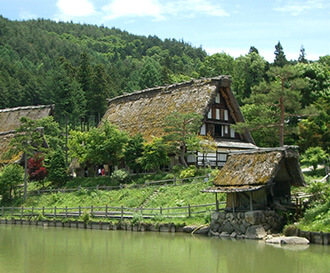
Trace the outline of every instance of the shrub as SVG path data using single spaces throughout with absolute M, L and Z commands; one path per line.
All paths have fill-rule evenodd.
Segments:
M 181 171 L 180 176 L 181 179 L 192 177 L 194 177 L 196 174 L 197 170 L 195 166 L 193 165 L 189 166 L 188 168 Z
M 86 211 L 84 211 L 81 217 L 82 221 L 86 224 L 89 222 L 90 218 L 90 214 Z
M 143 217 L 141 213 L 136 213 L 134 214 L 133 215 L 132 220 L 132 224 L 137 224 L 143 221 L 144 218 Z
M 130 176 L 128 172 L 124 170 L 120 170 L 122 169 L 118 170 L 117 170 L 112 173 L 111 176 L 112 181 L 119 184 L 123 182 L 128 182 L 128 181 L 130 178 Z

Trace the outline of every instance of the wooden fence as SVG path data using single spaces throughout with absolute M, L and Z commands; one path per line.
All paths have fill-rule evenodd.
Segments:
M 163 218 L 184 217 L 190 217 L 210 211 L 216 211 L 217 205 L 218 204 L 214 203 L 213 204 L 193 205 L 188 204 L 187 206 L 177 207 L 170 207 L 148 208 L 141 207 L 135 208 L 130 208 L 122 206 L 120 207 L 112 207 L 108 206 L 100 207 L 96 207 L 92 206 L 88 207 L 75 207 L 71 208 L 65 207 L 66 208 L 54 207 L 48 208 L 44 207 L 40 208 L 30 207 L 1 207 L 0 213 L 2 217 L 18 217 L 21 219 L 42 216 L 52 218 L 69 218 L 81 217 L 84 213 L 88 213 L 91 217 L 96 218 L 101 217 L 105 218 L 122 219 L 120 220 L 133 218 L 134 215 L 138 215 L 144 218 L 165 217 Z M 225 204 L 225 202 L 221 202 L 220 204 Z
M 64 193 L 73 192 L 84 190 L 104 190 L 108 191 L 129 188 L 131 189 L 134 188 L 157 187 L 162 186 L 175 186 L 189 184 L 204 182 L 208 182 L 208 175 L 202 176 L 179 179 L 175 177 L 171 179 L 156 181 L 146 181 L 142 184 L 122 184 L 115 186 L 101 186 L 97 185 L 93 187 L 82 187 L 80 186 L 76 188 L 62 188 L 54 189 L 36 190 L 28 192 L 28 195 L 40 195 L 50 193 L 56 193 L 60 192 Z M 19 196 L 22 196 L 22 191 L 18 191 Z

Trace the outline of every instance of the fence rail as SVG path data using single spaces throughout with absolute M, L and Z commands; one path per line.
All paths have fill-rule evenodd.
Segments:
M 44 207 L 40 208 L 32 207 L 2 207 L 0 212 L 2 217 L 18 217 L 21 219 L 27 217 L 38 217 L 40 214 L 44 217 L 56 218 L 81 217 L 84 213 L 88 213 L 94 218 L 102 217 L 105 218 L 115 218 L 123 220 L 124 219 L 131 218 L 135 215 L 138 214 L 144 218 L 152 218 L 158 216 L 166 218 L 177 217 L 189 217 L 209 211 L 216 211 L 216 202 L 211 204 L 193 205 L 188 204 L 187 206 L 177 207 L 170 207 L 148 208 L 141 207 L 135 208 L 130 208 L 122 206 L 118 207 L 105 206 L 99 207 L 89 206 L 91 207 L 74 207 L 70 208 L 66 207 Z M 225 204 L 225 202 L 221 202 L 220 204 Z
M 76 188 L 62 188 L 54 189 L 36 190 L 28 192 L 28 196 L 40 195 L 50 193 L 59 193 L 57 192 L 65 193 L 78 191 L 85 190 L 104 190 L 108 191 L 129 188 L 143 188 L 150 187 L 169 186 L 173 186 L 189 184 L 204 182 L 208 182 L 208 175 L 204 176 L 192 177 L 187 178 L 179 179 L 175 177 L 172 179 L 163 180 L 155 181 L 146 181 L 142 184 L 122 184 L 114 186 L 101 186 L 97 185 L 93 187 L 82 187 L 80 186 Z M 22 191 L 18 191 L 19 195 L 22 195 Z

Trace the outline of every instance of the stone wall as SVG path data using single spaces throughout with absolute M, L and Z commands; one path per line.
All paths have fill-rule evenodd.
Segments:
M 272 234 L 277 233 L 281 231 L 284 225 L 284 219 L 274 211 L 265 211 L 257 210 L 259 211 L 235 212 L 217 212 L 212 214 L 211 222 L 209 231 L 209 235 L 214 236 L 226 237 L 239 238 L 256 239 L 260 239 L 264 238 L 268 234 Z

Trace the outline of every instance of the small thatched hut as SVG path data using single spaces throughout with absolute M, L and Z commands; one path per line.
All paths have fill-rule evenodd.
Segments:
M 164 121 L 165 117 L 173 112 L 185 113 L 192 112 L 202 115 L 203 119 L 200 124 L 200 132 L 195 132 L 201 135 L 211 134 L 216 143 L 217 147 L 217 151 L 206 156 L 200 153 L 195 156 L 191 156 L 186 160 L 192 164 L 201 164 L 206 161 L 212 166 L 223 166 L 226 161 L 228 151 L 255 148 L 253 139 L 249 133 L 240 134 L 234 131 L 231 125 L 240 122 L 245 122 L 237 102 L 231 90 L 231 80 L 230 76 L 220 76 L 218 77 L 196 80 L 160 87 L 152 88 L 120 96 L 109 100 L 109 107 L 102 120 L 102 122 L 107 120 L 116 125 L 122 130 L 128 131 L 132 136 L 140 132 L 147 141 L 151 140 L 153 136 L 161 138 L 164 134 Z
M 54 105 L 41 105 L 39 106 L 28 106 L 18 107 L 14 108 L 0 109 L 0 164 L 5 164 L 9 162 L 9 161 L 3 159 L 3 155 L 8 151 L 9 147 L 10 140 L 14 137 L 15 131 L 20 125 L 20 117 L 26 117 L 30 119 L 35 120 L 52 115 L 54 110 Z M 15 158 L 11 158 L 10 162 L 17 161 L 19 157 Z
M 281 148 L 263 148 L 237 153 L 233 153 L 229 154 L 228 160 L 217 176 L 214 181 L 214 186 L 203 191 L 205 192 L 222 193 L 227 193 L 227 203 L 226 208 L 235 211 L 258 210 L 273 208 L 290 203 L 291 195 L 290 190 L 292 186 L 304 186 L 305 182 L 300 168 L 299 159 L 299 154 L 296 147 L 289 146 Z

